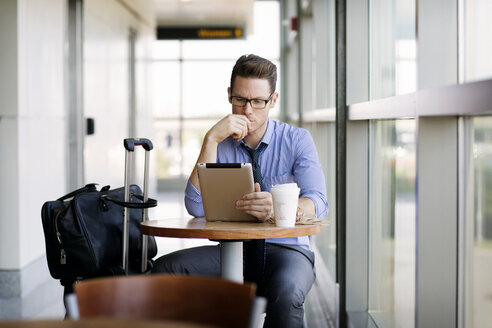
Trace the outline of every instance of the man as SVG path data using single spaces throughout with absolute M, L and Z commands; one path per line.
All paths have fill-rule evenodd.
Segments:
M 268 119 L 269 110 L 276 105 L 279 95 L 275 90 L 277 75 L 275 65 L 266 59 L 253 55 L 244 55 L 238 59 L 233 69 L 228 95 L 232 108 L 232 113 L 223 118 L 207 132 L 197 162 L 218 162 L 225 163 L 252 162 L 255 178 L 255 192 L 245 195 L 236 204 L 237 208 L 256 217 L 260 222 L 268 219 L 273 213 L 272 197 L 269 191 L 274 184 L 296 182 L 301 190 L 298 205 L 298 212 L 308 216 L 324 217 L 328 211 L 324 178 L 312 137 L 306 130 Z M 290 238 L 270 239 L 263 243 L 245 242 L 245 280 L 257 283 L 259 293 L 267 298 L 267 305 L 265 327 L 302 327 L 304 314 L 303 306 L 305 298 L 315 280 L 314 263 L 314 254 L 310 251 L 309 236 Z M 210 275 L 220 276 L 220 249 L 215 246 L 203 246 L 179 251 L 159 258 L 155 264 L 153 272 Z M 191 174 L 185 192 L 185 204 L 189 213 L 197 217 L 204 215 L 196 167 Z M 256 253 L 264 258 L 264 264 L 258 264 L 252 259 Z

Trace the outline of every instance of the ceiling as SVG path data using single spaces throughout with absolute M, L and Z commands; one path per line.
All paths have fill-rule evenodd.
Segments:
M 221 26 L 244 26 L 248 34 L 253 32 L 253 10 L 254 0 L 153 0 L 154 9 L 156 14 L 156 21 L 158 26 L 198 26 L 202 27 Z

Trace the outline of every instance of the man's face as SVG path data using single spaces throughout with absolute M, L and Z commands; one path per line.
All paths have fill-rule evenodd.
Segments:
M 232 91 L 229 87 L 228 92 L 230 96 L 251 99 L 256 99 L 267 100 L 271 94 L 269 83 L 267 79 L 249 78 L 245 78 L 237 75 L 234 82 L 234 88 Z M 268 116 L 270 108 L 274 107 L 278 98 L 278 93 L 275 92 L 270 101 L 267 103 L 265 108 L 261 109 L 253 108 L 250 102 L 246 102 L 245 106 L 240 106 L 232 105 L 232 110 L 233 114 L 239 114 L 244 115 L 251 121 L 251 129 L 249 130 L 249 134 L 256 132 L 264 133 L 266 129 L 268 121 Z

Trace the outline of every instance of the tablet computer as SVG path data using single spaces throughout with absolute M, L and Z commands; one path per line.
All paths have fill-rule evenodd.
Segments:
M 242 211 L 236 209 L 235 205 L 236 201 L 241 199 L 245 194 L 254 192 L 254 182 L 251 163 L 198 163 L 197 168 L 198 176 L 205 216 L 207 221 L 239 221 L 256 222 L 257 218 Z

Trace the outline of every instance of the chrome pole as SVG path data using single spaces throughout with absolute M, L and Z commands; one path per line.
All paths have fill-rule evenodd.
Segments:
M 145 150 L 145 162 L 144 179 L 143 202 L 147 202 L 148 198 L 148 194 L 149 170 L 149 163 L 150 151 Z M 147 270 L 148 244 L 148 236 L 143 234 L 142 237 L 142 258 L 141 269 L 143 273 Z M 148 209 L 144 208 L 142 211 L 142 222 L 148 221 Z
M 129 214 L 130 209 L 128 207 L 124 207 L 123 237 L 123 245 L 122 254 L 123 258 L 122 260 L 124 272 L 128 275 L 128 269 L 129 247 L 129 222 L 130 212 Z M 124 201 L 129 203 L 130 199 L 130 183 L 129 179 L 131 170 L 133 153 L 127 150 L 125 154 L 125 166 L 124 189 Z

